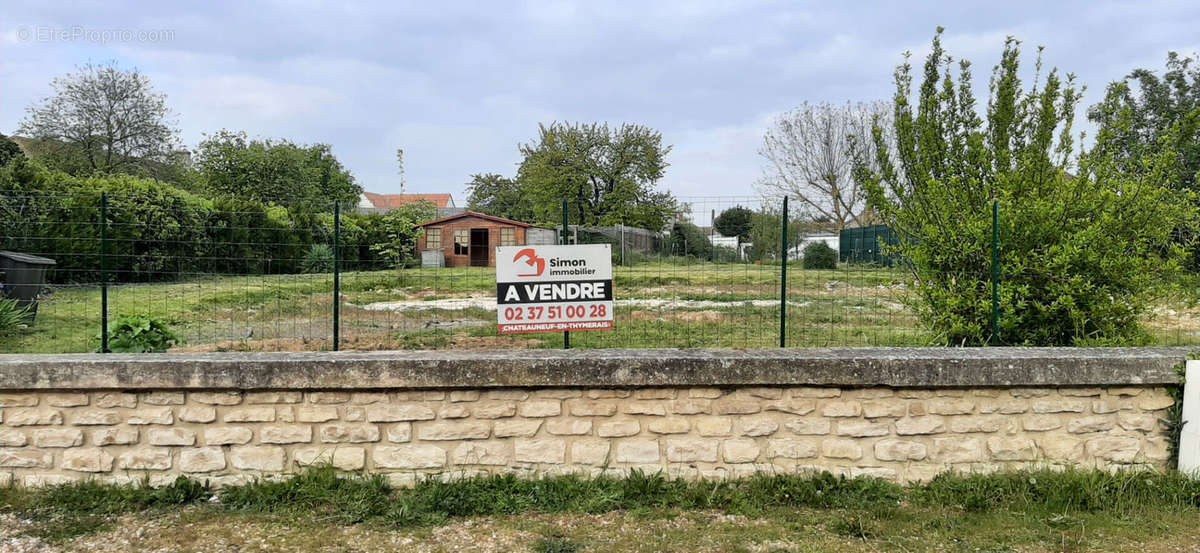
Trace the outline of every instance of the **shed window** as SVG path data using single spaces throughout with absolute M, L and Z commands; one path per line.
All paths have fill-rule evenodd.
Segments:
M 458 230 L 454 230 L 454 255 L 468 255 L 469 251 L 469 229 L 460 229 Z
M 518 245 L 516 240 L 514 228 L 500 228 L 500 246 L 511 246 Z
M 426 249 L 433 250 L 442 248 L 442 242 L 441 229 L 435 228 L 435 229 L 426 229 Z

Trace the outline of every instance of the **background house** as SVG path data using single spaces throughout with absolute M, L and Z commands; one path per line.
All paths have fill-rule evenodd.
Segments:
M 456 207 L 451 194 L 381 194 L 365 192 L 360 195 L 360 200 L 357 207 L 360 213 L 378 213 L 382 214 L 407 204 L 423 201 L 431 203 L 437 208 L 437 218 L 443 218 L 465 213 L 465 209 Z
M 557 230 L 539 227 L 526 223 L 469 211 L 418 225 L 425 233 L 418 240 L 417 248 L 420 253 L 423 267 L 435 267 L 496 266 L 495 247 L 500 246 L 557 244 Z

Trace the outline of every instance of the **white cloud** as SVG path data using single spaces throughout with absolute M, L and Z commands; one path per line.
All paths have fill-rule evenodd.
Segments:
M 0 131 L 12 132 L 28 104 L 49 93 L 49 80 L 88 60 L 115 59 L 146 72 L 178 113 L 185 141 L 195 144 L 202 133 L 227 128 L 303 142 L 326 141 L 365 185 L 381 192 L 396 191 L 394 149 L 406 148 L 410 188 L 421 192 L 459 186 L 474 172 L 515 173 L 517 143 L 535 139 L 538 123 L 552 120 L 634 122 L 658 128 L 675 148 L 663 184 L 681 196 L 724 194 L 751 195 L 761 169 L 756 151 L 770 116 L 805 102 L 887 99 L 893 91 L 891 73 L 904 50 L 912 50 L 917 71 L 936 25 L 946 25 L 945 45 L 953 56 L 973 60 L 978 98 L 985 104 L 987 77 L 1010 33 L 1025 41 L 1028 67 L 1036 44 L 1047 45 L 1046 64 L 1075 72 L 1091 89 L 1085 104 L 1096 101 L 1105 84 L 1140 66 L 1160 67 L 1168 49 L 1199 50 L 1200 7 L 1192 0 L 1157 0 L 1142 3 L 1069 1 L 1050 4 L 1034 0 L 987 4 L 955 2 L 843 4 L 782 0 L 739 2 L 672 0 L 661 2 L 529 2 L 513 5 L 462 3 L 247 3 L 219 0 L 200 6 L 114 0 L 103 5 L 72 5 L 30 0 L 9 0 L 0 27 Z M 173 30 L 173 39 L 164 43 L 20 44 L 16 29 L 40 25 Z

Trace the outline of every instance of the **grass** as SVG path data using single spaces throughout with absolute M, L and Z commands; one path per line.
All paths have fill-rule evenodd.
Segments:
M 575 333 L 571 345 L 577 348 L 702 348 L 761 348 L 778 346 L 780 279 L 778 266 L 662 260 L 614 269 L 617 306 L 615 331 Z M 195 351 L 332 349 L 333 275 L 309 275 L 203 276 L 172 283 L 124 285 L 109 288 L 110 319 L 122 314 L 150 314 L 167 320 Z M 509 347 L 561 348 L 561 334 L 542 334 L 503 338 L 495 336 L 495 312 L 477 307 L 444 309 L 437 301 L 491 297 L 495 289 L 493 268 L 444 268 L 343 273 L 341 281 L 343 349 L 427 349 Z M 907 277 L 903 271 L 885 268 L 844 266 L 836 270 L 789 270 L 788 284 L 787 345 L 794 347 L 869 346 L 925 346 L 935 342 L 904 305 Z M 0 351 L 31 353 L 95 352 L 99 345 L 101 292 L 94 286 L 57 287 L 43 300 L 34 326 L 0 338 Z M 1200 345 L 1200 304 L 1188 286 L 1164 287 L 1160 315 L 1148 325 L 1158 345 Z M 380 302 L 404 302 L 434 307 L 404 311 L 368 310 L 363 307 Z M 647 306 L 647 301 L 677 302 L 662 306 Z
M 529 480 L 505 475 L 452 481 L 428 480 L 406 489 L 392 489 L 381 476 L 347 476 L 322 466 L 276 482 L 258 482 L 220 490 L 220 506 L 209 506 L 209 498 L 216 493 L 202 484 L 181 478 L 166 488 L 78 483 L 33 490 L 16 487 L 0 488 L 0 511 L 33 520 L 27 533 L 55 543 L 110 529 L 122 513 L 159 518 L 189 506 L 206 510 L 205 517 L 235 525 L 247 520 L 317 528 L 365 525 L 373 532 L 410 531 L 479 518 L 502 522 L 502 526 L 540 536 L 529 545 L 534 551 L 562 552 L 603 550 L 620 542 L 617 529 L 559 524 L 574 517 L 611 517 L 615 513 L 641 527 L 664 526 L 653 533 L 662 549 L 685 550 L 709 536 L 710 524 L 675 524 L 680 521 L 735 517 L 759 522 L 714 531 L 714 536 L 758 543 L 813 538 L 816 543 L 862 543 L 876 550 L 924 550 L 941 544 L 958 551 L 1011 551 L 1051 543 L 1065 546 L 1050 551 L 1092 550 L 1094 545 L 1162 539 L 1189 522 L 1193 538 L 1200 539 L 1193 521 L 1200 519 L 1200 482 L 1171 472 L 1028 471 L 983 475 L 943 475 L 924 485 L 902 486 L 875 479 L 835 477 L 827 473 L 804 475 L 762 475 L 731 481 L 684 481 L 637 473 L 624 478 L 563 476 Z M 630 550 L 647 550 L 653 542 L 630 544 Z M 811 551 L 843 551 L 833 547 Z
M 62 542 L 80 535 L 101 531 L 110 527 L 114 517 L 126 513 L 191 505 L 210 498 L 213 492 L 207 484 L 180 477 L 168 486 L 153 488 L 146 483 L 138 485 L 114 485 L 86 482 L 52 486 L 39 490 L 33 490 L 12 486 L 0 489 L 0 512 L 16 512 L 34 520 L 33 534 L 51 542 Z

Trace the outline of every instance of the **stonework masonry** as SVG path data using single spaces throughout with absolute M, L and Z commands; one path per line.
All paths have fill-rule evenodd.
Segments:
M 382 388 L 348 379 L 344 387 L 316 389 L 295 383 L 275 389 L 215 389 L 204 382 L 150 390 L 131 383 L 119 388 L 70 388 L 73 379 L 43 376 L 46 385 L 17 387 L 0 378 L 0 481 L 36 485 L 83 479 L 166 483 L 181 474 L 223 485 L 295 471 L 315 463 L 328 463 L 341 470 L 381 473 L 402 485 L 430 475 L 620 473 L 635 469 L 681 477 L 734 478 L 754 473 L 817 470 L 906 481 L 926 480 L 944 470 L 987 471 L 1019 467 L 1066 466 L 1110 468 L 1167 466 L 1168 448 L 1163 418 L 1173 403 L 1162 373 L 1137 371 L 1108 385 L 1076 385 L 1063 375 L 1063 385 L 949 386 L 815 386 L 805 383 L 645 386 L 473 386 L 465 389 L 435 384 Z M 13 356 L 0 356 L 0 372 L 17 363 Z M 20 364 L 37 363 L 36 356 L 21 356 Z M 305 363 L 322 363 L 310 355 Z

